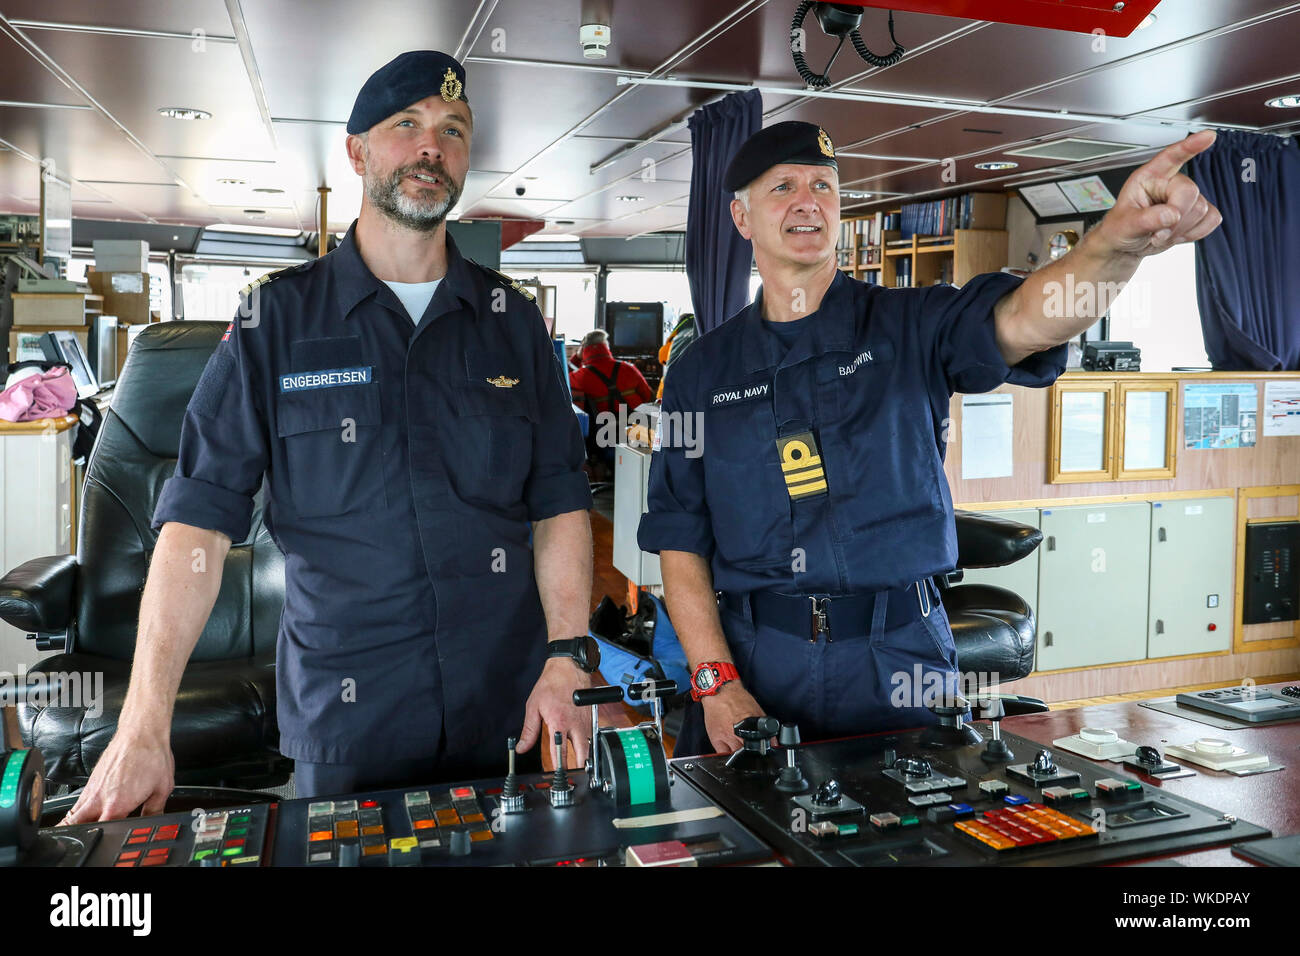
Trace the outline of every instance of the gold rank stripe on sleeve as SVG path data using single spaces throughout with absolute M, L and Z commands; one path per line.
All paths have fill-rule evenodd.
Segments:
M 777 439 L 778 450 L 785 483 L 791 499 L 796 500 L 828 493 L 828 485 L 821 457 L 814 437 L 811 432 L 806 432 Z

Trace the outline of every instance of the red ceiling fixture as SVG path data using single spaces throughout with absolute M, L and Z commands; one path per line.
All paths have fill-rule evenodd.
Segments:
M 1128 37 L 1156 7 L 1161 0 L 1031 0 L 839 0 L 842 5 L 869 7 L 1046 28 L 1089 34 L 1101 29 L 1109 36 Z

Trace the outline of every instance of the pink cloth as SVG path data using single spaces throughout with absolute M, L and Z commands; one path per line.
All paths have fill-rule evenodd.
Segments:
M 64 416 L 72 410 L 77 398 L 77 390 L 67 367 L 59 367 L 52 370 L 27 377 L 15 383 L 0 393 L 0 419 L 13 422 L 22 422 Z

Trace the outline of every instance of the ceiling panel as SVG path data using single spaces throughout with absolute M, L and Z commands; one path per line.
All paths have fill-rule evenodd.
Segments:
M 1170 104 L 1295 73 L 1297 36 L 1300 32 L 1300 11 L 1288 16 L 1223 36 L 1168 52 L 1010 101 L 1010 105 L 1060 109 L 1066 106 L 1077 111 L 1125 115 L 1157 109 Z
M 4 0 L 2 10 L 5 18 L 194 34 L 197 29 L 214 36 L 232 36 L 231 22 L 223 0 L 185 0 L 181 3 L 171 0 L 137 0 L 89 3 L 84 0 Z M 53 31 L 23 28 L 39 46 Z
M 853 86 L 898 93 L 991 101 L 1079 72 L 1093 70 L 1125 58 L 1135 56 L 1187 37 L 1218 28 L 1281 7 L 1281 0 L 1167 0 L 1157 9 L 1158 22 L 1125 38 L 1095 36 L 1003 24 L 990 25 L 927 54 L 908 56 L 896 66 Z M 990 64 L 1015 64 L 1013 69 L 990 69 Z M 1068 105 L 1056 102 L 1048 92 L 1043 100 L 1054 106 Z M 900 32 L 900 40 L 909 45 Z
M 118 129 L 96 112 L 35 110 L 0 106 L 0 138 L 37 158 L 53 158 L 57 168 L 78 179 L 104 179 L 143 182 L 169 181 L 165 169 L 142 152 L 126 143 Z
M 269 108 L 274 117 L 347 120 L 358 91 L 372 73 L 398 54 L 413 49 L 437 49 L 453 52 L 477 4 L 463 0 L 385 0 L 369 3 L 362 10 L 352 0 L 260 0 L 242 5 L 254 55 L 265 86 Z M 477 106 L 474 74 L 470 68 L 467 85 L 471 104 Z
M 51 32 L 42 46 L 68 73 L 154 153 L 271 159 L 270 147 L 238 48 L 231 44 L 208 45 L 205 52 L 195 52 L 187 40 Z M 185 121 L 166 118 L 157 112 L 161 107 L 186 107 L 209 111 L 213 118 L 202 121 Z

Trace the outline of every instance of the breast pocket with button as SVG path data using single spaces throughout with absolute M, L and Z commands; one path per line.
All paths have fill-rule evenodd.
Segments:
M 381 509 L 387 506 L 383 466 L 381 405 L 377 382 L 279 394 L 277 401 L 277 435 L 283 440 L 293 507 L 301 517 L 323 517 Z
M 705 411 L 702 446 L 706 479 L 706 499 L 711 516 L 716 546 L 721 557 L 729 563 L 753 570 L 791 565 L 793 538 L 789 497 L 777 453 L 775 420 L 770 398 L 766 397 L 720 404 Z
M 448 469 L 457 479 L 458 490 L 464 498 L 502 507 L 520 503 L 531 466 L 533 447 L 533 431 L 539 417 L 532 400 L 531 384 L 520 372 L 521 364 L 509 353 L 472 350 L 466 354 L 467 380 L 457 391 L 455 399 L 460 418 Z

